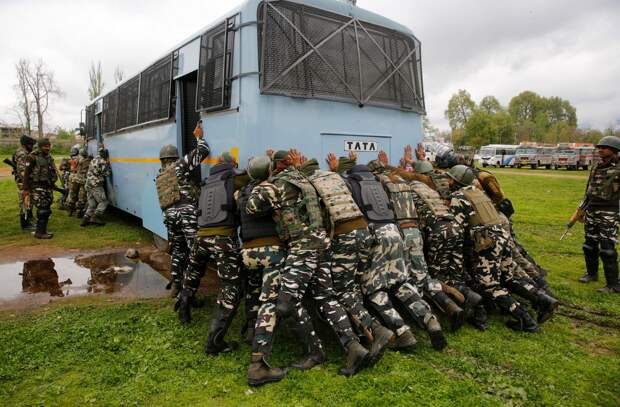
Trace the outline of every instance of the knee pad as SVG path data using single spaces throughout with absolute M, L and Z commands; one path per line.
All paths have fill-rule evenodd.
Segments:
M 48 209 L 42 209 L 37 211 L 37 217 L 44 220 L 48 219 L 51 215 L 52 211 Z
M 287 318 L 294 314 L 295 304 L 296 301 L 295 298 L 288 294 L 281 293 L 278 299 L 276 307 L 276 311 L 278 316 L 283 319 Z
M 614 249 L 609 249 L 605 248 L 607 249 L 603 249 L 600 251 L 600 255 L 601 259 L 613 261 L 613 260 L 617 260 L 618 256 L 616 250 Z
M 593 255 L 598 253 L 598 245 L 596 245 L 592 242 L 587 242 L 582 245 L 583 252 L 588 255 Z

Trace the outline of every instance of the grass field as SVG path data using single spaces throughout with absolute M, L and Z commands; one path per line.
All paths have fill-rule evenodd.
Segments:
M 620 296 L 603 295 L 594 291 L 604 283 L 584 286 L 575 281 L 584 272 L 581 253 L 582 229 L 578 225 L 565 241 L 559 241 L 563 226 L 579 201 L 585 184 L 585 173 L 544 171 L 548 176 L 517 175 L 508 170 L 494 170 L 516 207 L 515 224 L 519 238 L 542 265 L 550 270 L 549 278 L 552 288 L 567 305 L 560 308 L 559 315 L 544 325 L 541 333 L 533 335 L 512 332 L 503 326 L 506 316 L 494 315 L 490 329 L 485 333 L 466 327 L 456 334 L 448 334 L 449 346 L 442 352 L 433 351 L 425 334 L 418 330 L 419 348 L 413 355 L 388 352 L 375 367 L 349 379 L 336 375 L 342 354 L 333 337 L 326 335 L 329 363 L 307 373 L 292 372 L 280 383 L 250 389 L 245 382 L 250 349 L 244 343 L 236 353 L 218 357 L 206 357 L 202 351 L 212 307 L 195 312 L 195 322 L 187 327 L 180 326 L 171 310 L 172 299 L 116 302 L 97 297 L 67 300 L 21 314 L 0 313 L 0 405 L 204 405 L 223 406 L 246 405 L 354 406 L 413 405 L 508 405 L 611 406 L 620 405 Z M 56 212 L 51 226 L 58 234 L 52 243 L 64 247 L 100 247 L 146 241 L 149 236 L 126 220 L 115 220 L 105 228 L 80 230 L 76 219 L 64 220 Z M 0 204 L 3 229 L 0 233 L 0 245 L 24 246 L 34 242 L 18 230 L 14 212 L 14 189 L 7 180 L 0 183 Z M 273 365 L 284 365 L 300 355 L 302 349 L 284 332 L 277 335 Z M 228 336 L 238 340 L 241 318 L 237 318 Z

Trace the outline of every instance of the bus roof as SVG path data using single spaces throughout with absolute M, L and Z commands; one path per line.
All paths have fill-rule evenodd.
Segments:
M 513 145 L 495 144 L 488 144 L 490 145 L 485 145 L 480 148 L 507 148 L 514 149 L 512 148 L 517 148 L 521 147 L 517 145 Z
M 288 2 L 306 5 L 316 8 L 347 16 L 354 17 L 362 21 L 390 29 L 415 37 L 412 31 L 405 26 L 380 15 L 358 7 L 346 2 L 338 0 L 287 0 Z M 243 11 L 247 12 L 254 9 L 249 18 L 244 14 L 243 23 L 256 20 L 258 6 L 265 0 L 245 0 L 223 15 L 213 19 L 210 23 L 163 53 L 157 58 L 153 60 L 138 72 L 128 76 L 127 78 L 96 98 L 88 102 L 88 106 L 109 94 L 127 81 L 133 78 L 151 65 L 198 38 L 203 34 L 221 23 L 226 18 Z M 271 0 L 272 4 L 278 1 Z

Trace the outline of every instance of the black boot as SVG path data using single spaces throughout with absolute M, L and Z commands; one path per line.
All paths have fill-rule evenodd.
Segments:
M 294 363 L 289 367 L 303 371 L 311 369 L 316 366 L 325 362 L 326 356 L 323 350 L 319 338 L 313 336 L 307 324 L 298 324 L 293 330 L 293 331 L 304 346 L 305 354 L 301 359 Z
M 30 218 L 28 218 L 28 215 L 20 214 L 20 225 L 22 230 L 35 230 L 35 225 L 33 225 Z
M 97 226 L 104 226 L 105 224 L 100 215 L 96 214 L 90 218 L 90 223 L 91 223 Z
M 229 343 L 224 340 L 225 335 L 232 320 L 234 318 L 235 310 L 227 309 L 221 306 L 218 306 L 215 314 L 211 322 L 207 340 L 205 347 L 205 354 L 216 355 L 222 353 L 227 353 L 232 351 L 238 347 L 237 343 L 233 341 Z
M 179 321 L 184 324 L 189 324 L 191 321 L 191 299 L 193 295 L 191 291 L 187 289 L 183 289 L 177 296 L 177 301 L 175 304 L 174 309 L 178 314 Z
M 39 216 L 37 220 L 36 229 L 34 233 L 34 237 L 38 239 L 51 239 L 53 236 L 53 234 L 47 232 L 47 227 L 49 216 L 39 212 Z
M 251 386 L 259 386 L 267 383 L 280 381 L 287 373 L 287 369 L 276 368 L 272 368 L 267 361 L 265 356 L 261 353 L 253 353 L 251 356 L 251 362 L 248 371 L 248 384 Z
M 539 332 L 540 328 L 539 327 L 529 313 L 523 307 L 519 305 L 514 310 L 509 313 L 517 320 L 510 320 L 506 322 L 506 326 L 513 330 L 517 331 L 521 331 L 530 333 L 534 333 Z
M 437 318 L 433 315 L 425 324 L 428 333 L 431 341 L 432 347 L 437 350 L 442 350 L 447 346 L 447 342 L 445 338 L 440 324 Z
M 604 272 L 606 280 L 606 286 L 596 291 L 604 293 L 620 293 L 620 284 L 618 280 L 619 271 L 618 266 L 618 261 L 617 254 L 614 247 L 611 249 L 606 249 L 601 251 L 601 258 L 603 265 Z
M 551 319 L 555 311 L 559 305 L 559 301 L 549 295 L 543 290 L 540 288 L 536 294 L 536 303 L 535 303 L 538 314 L 537 315 L 537 322 L 541 324 Z
M 443 292 L 440 292 L 435 294 L 432 298 L 437 305 L 450 319 L 451 325 L 451 329 L 453 332 L 458 330 L 463 325 L 465 318 L 465 313 L 448 295 Z
M 383 355 L 385 348 L 394 336 L 394 332 L 385 327 L 377 322 L 378 321 L 373 321 L 372 326 L 372 340 L 369 357 L 369 366 L 376 364 L 380 360 Z
M 481 331 L 485 331 L 488 327 L 488 315 L 485 306 L 482 304 L 477 304 L 472 310 L 472 315 L 468 318 L 468 322 L 475 328 Z
M 410 329 L 397 336 L 396 339 L 392 345 L 393 350 L 409 352 L 415 350 L 417 345 L 417 341 Z
M 351 340 L 346 346 L 346 359 L 345 366 L 339 370 L 339 374 L 349 377 L 355 375 L 367 365 L 369 358 L 369 351 L 365 348 L 358 342 L 355 340 Z
M 585 244 L 582 247 L 584 253 L 586 268 L 586 272 L 578 281 L 582 283 L 588 283 L 594 281 L 598 281 L 599 255 L 598 248 L 595 248 L 593 245 Z

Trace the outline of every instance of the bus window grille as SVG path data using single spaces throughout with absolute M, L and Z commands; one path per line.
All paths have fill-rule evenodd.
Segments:
M 108 94 L 103 98 L 103 129 L 102 133 L 113 133 L 116 129 L 117 110 L 118 92 L 118 88 Z
M 261 93 L 343 101 L 361 105 L 368 104 L 424 112 L 424 104 L 421 73 L 420 44 L 415 37 L 364 22 L 357 19 L 286 1 L 262 3 L 259 13 L 261 32 Z
M 95 104 L 91 104 L 85 108 L 85 127 L 87 141 L 96 138 L 95 123 Z
M 140 74 L 138 123 L 140 124 L 152 121 L 166 119 L 170 118 L 171 83 L 172 77 L 172 53 L 171 55 L 161 59 Z
M 117 128 L 121 129 L 132 126 L 137 125 L 138 101 L 138 95 L 140 80 L 140 76 L 138 75 L 120 86 L 119 89 Z

